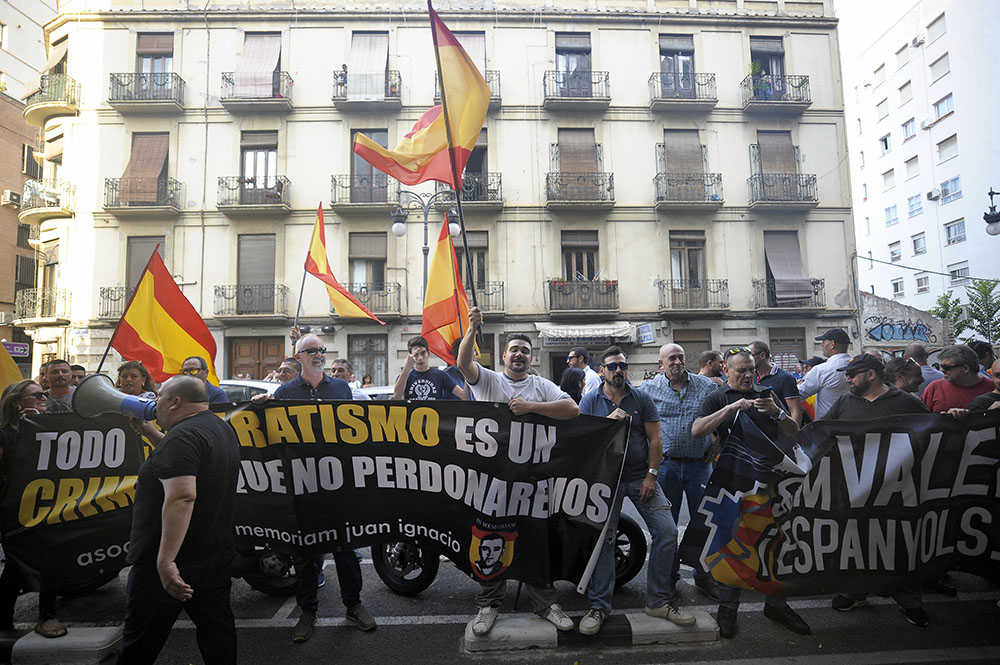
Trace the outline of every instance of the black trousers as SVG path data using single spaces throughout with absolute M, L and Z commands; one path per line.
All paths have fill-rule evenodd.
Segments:
M 181 576 L 194 590 L 192 598 L 185 602 L 178 601 L 167 594 L 163 588 L 154 563 L 136 563 L 131 570 L 127 584 L 128 600 L 122 649 L 118 661 L 119 665 L 147 665 L 155 662 L 181 610 L 185 610 L 196 627 L 196 639 L 204 662 L 208 665 L 237 665 L 235 622 L 230 603 L 231 581 L 229 567 L 223 564 L 196 568 L 181 568 Z
M 13 617 L 16 601 L 20 594 L 31 590 L 17 565 L 8 558 L 0 575 L 0 630 L 13 628 Z M 42 589 L 39 594 L 39 622 L 56 617 L 56 593 L 46 588 L 45 580 L 42 580 Z
M 318 602 L 317 598 L 319 575 L 323 567 L 325 555 L 315 555 L 301 552 L 296 555 L 295 562 L 296 570 L 299 580 L 296 594 L 298 606 L 304 611 L 318 613 Z M 353 550 L 344 550 L 333 553 L 342 601 L 348 608 L 360 602 L 360 593 L 362 589 L 362 574 L 357 556 Z

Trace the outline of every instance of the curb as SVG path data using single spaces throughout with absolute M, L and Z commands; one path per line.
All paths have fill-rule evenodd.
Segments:
M 122 640 L 122 629 L 118 627 L 77 628 L 71 626 L 65 636 L 57 638 L 46 638 L 32 631 L 17 640 L 13 645 L 10 661 L 12 665 L 49 665 L 56 663 L 63 665 L 101 665 L 114 662 Z

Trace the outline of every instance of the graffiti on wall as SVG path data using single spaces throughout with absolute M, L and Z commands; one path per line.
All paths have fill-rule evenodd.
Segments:
M 938 338 L 922 320 L 898 319 L 894 320 L 886 316 L 870 316 L 865 319 L 866 336 L 871 340 L 883 342 L 922 342 L 931 344 L 936 343 Z

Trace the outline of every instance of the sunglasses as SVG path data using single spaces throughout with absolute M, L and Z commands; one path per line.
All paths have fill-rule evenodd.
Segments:
M 23 395 L 22 399 L 32 398 L 44 401 L 48 399 L 48 392 L 44 391 L 38 391 L 40 392 L 28 393 Z
M 319 354 L 325 354 L 327 350 L 325 347 L 313 347 L 309 348 L 301 349 L 300 353 L 304 353 L 312 355 Z
M 179 374 L 188 375 L 193 375 L 203 371 L 201 368 L 196 368 L 192 369 L 181 369 Z
M 619 369 L 623 371 L 628 369 L 628 362 L 612 362 L 610 363 L 604 364 L 604 367 L 613 372 Z
M 947 372 L 955 369 L 961 366 L 962 365 L 946 365 L 942 363 L 940 366 L 942 372 Z

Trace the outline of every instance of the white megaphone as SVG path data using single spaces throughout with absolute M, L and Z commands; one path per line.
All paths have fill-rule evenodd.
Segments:
M 75 390 L 72 397 L 72 410 L 81 417 L 88 418 L 109 413 L 119 413 L 123 415 L 133 416 L 142 420 L 154 420 L 156 416 L 156 401 L 147 400 L 120 392 L 114 386 L 110 378 L 101 374 L 95 374 L 85 378 Z

